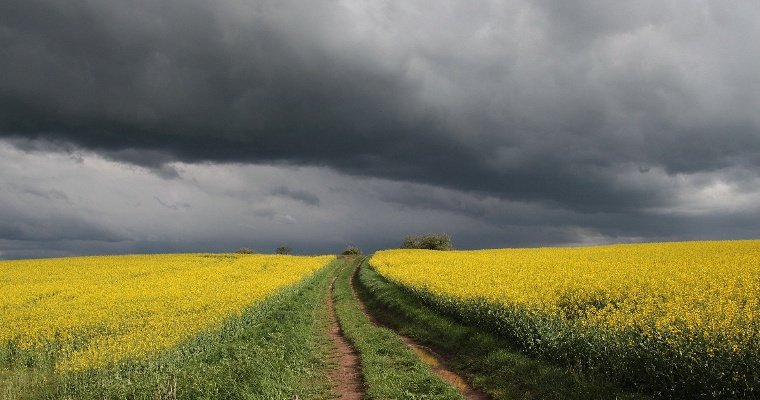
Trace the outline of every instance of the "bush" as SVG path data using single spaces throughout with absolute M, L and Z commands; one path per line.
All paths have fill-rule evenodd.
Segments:
M 248 248 L 240 248 L 234 252 L 237 254 L 254 254 L 254 251 Z
M 288 246 L 284 246 L 284 245 L 276 248 L 276 253 L 279 254 L 286 255 L 291 254 L 292 250 L 292 248 Z
M 410 235 L 405 237 L 400 248 L 409 249 L 417 249 L 440 250 L 452 250 L 453 246 L 449 235 L 444 233 L 438 234 Z
M 344 255 L 361 255 L 362 251 L 356 246 L 348 246 L 343 250 L 341 254 Z

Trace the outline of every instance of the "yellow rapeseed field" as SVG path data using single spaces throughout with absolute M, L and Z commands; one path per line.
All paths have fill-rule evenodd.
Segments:
M 12 346 L 25 351 L 54 351 L 58 360 L 56 370 L 73 371 L 99 367 L 128 358 L 145 357 L 172 346 L 204 330 L 217 326 L 225 319 L 240 313 L 248 306 L 266 297 L 279 288 L 299 281 L 325 265 L 335 257 L 305 257 L 274 255 L 180 254 L 176 255 L 146 255 L 68 258 L 0 262 L 0 346 Z
M 704 380 L 710 385 L 713 395 L 738 395 L 757 391 L 757 363 L 760 358 L 760 241 L 714 241 L 617 245 L 577 248 L 549 248 L 464 251 L 389 250 L 376 253 L 370 263 L 381 275 L 418 293 L 445 309 L 480 314 L 480 318 L 529 348 L 530 352 L 561 358 L 606 370 L 618 368 L 620 376 L 651 373 L 649 384 L 676 391 L 692 377 L 695 385 Z

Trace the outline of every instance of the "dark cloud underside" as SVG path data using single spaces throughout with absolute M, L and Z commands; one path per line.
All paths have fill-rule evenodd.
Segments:
M 699 218 L 681 212 L 728 187 L 735 192 L 752 192 L 760 170 L 760 57 L 760 4 L 754 1 L 715 2 L 645 1 L 624 4 L 594 0 L 486 1 L 337 1 L 139 0 L 115 2 L 32 0 L 0 1 L 0 136 L 24 151 L 93 151 L 108 159 L 145 167 L 168 180 L 182 178 L 174 163 L 231 163 L 327 167 L 348 175 L 410 182 L 454 191 L 441 197 L 423 193 L 384 193 L 384 201 L 417 210 L 441 210 L 498 225 L 502 219 L 489 202 L 456 203 L 453 193 L 541 207 L 523 226 L 571 225 L 633 237 L 667 237 L 667 224 L 684 226 L 682 238 L 725 220 L 720 212 L 699 212 Z M 291 184 L 279 184 L 261 193 L 316 209 L 325 204 L 320 195 Z M 169 211 L 196 211 L 193 199 L 171 200 L 156 195 L 153 202 Z M 266 207 L 254 212 L 294 224 L 296 217 Z M 3 229 L 34 236 L 35 228 L 5 220 Z M 34 187 L 28 194 L 52 198 L 58 194 Z M 570 211 L 562 219 L 552 213 Z

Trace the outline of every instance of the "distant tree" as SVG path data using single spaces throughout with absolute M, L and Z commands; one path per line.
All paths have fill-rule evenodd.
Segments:
M 276 248 L 276 253 L 286 255 L 291 254 L 292 250 L 292 248 L 288 246 L 284 245 Z
M 239 249 L 235 251 L 235 253 L 240 254 L 254 254 L 254 251 L 248 248 L 242 247 L 244 248 L 239 248 Z
M 407 235 L 403 240 L 401 246 L 402 249 L 420 249 L 421 247 L 421 241 L 420 236 L 414 235 Z
M 433 234 L 411 235 L 405 237 L 400 248 L 409 249 L 417 249 L 440 250 L 452 250 L 453 248 L 452 242 L 450 236 L 444 233 L 431 233 Z
M 344 255 L 361 255 L 362 253 L 361 249 L 359 247 L 355 246 L 348 246 L 343 250 L 341 254 Z

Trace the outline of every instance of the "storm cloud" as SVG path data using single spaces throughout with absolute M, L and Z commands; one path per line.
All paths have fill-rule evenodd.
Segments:
M 259 1 L 137 0 L 122 2 L 11 0 L 0 3 L 0 135 L 22 164 L 48 153 L 65 155 L 74 164 L 85 154 L 109 165 L 131 165 L 193 192 L 174 199 L 163 193 L 144 194 L 153 205 L 199 221 L 213 218 L 196 205 L 200 191 L 190 176 L 200 168 L 233 170 L 255 165 L 288 178 L 254 190 L 241 184 L 213 194 L 236 203 L 267 223 L 296 226 L 319 216 L 348 242 L 388 245 L 405 231 L 459 230 L 461 246 L 570 244 L 615 241 L 756 237 L 760 223 L 751 223 L 760 202 L 760 23 L 760 5 L 754 1 L 642 1 L 624 4 L 597 0 L 419 1 Z M 147 243 L 173 242 L 172 236 L 128 235 L 83 210 L 68 192 L 18 181 L 5 171 L 0 177 L 17 195 L 37 198 L 45 210 L 58 210 L 55 226 L 76 226 L 82 237 L 124 238 Z M 372 194 L 361 209 L 376 218 L 363 218 L 369 225 L 391 213 L 415 220 L 396 229 L 352 239 L 359 232 L 334 222 L 343 216 L 324 207 L 341 196 L 359 201 L 356 186 Z M 6 199 L 0 206 L 0 229 L 4 238 L 67 239 L 66 235 L 34 228 L 35 217 L 23 218 Z M 304 170 L 327 173 L 341 190 L 325 193 L 304 183 Z M 308 242 L 306 233 L 289 238 Z M 314 252 L 329 245 L 309 245 Z M 369 188 L 380 181 L 383 190 Z

